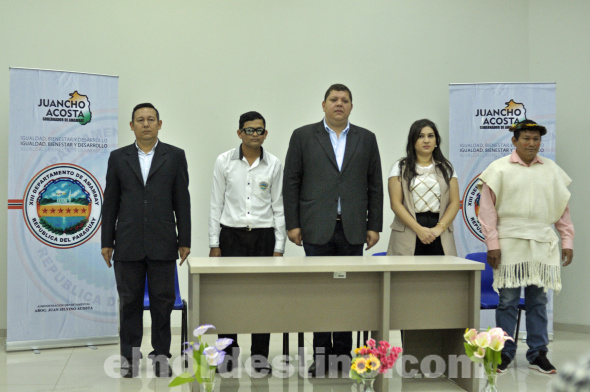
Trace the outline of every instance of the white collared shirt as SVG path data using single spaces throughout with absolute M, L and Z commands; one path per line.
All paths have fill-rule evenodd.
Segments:
M 324 126 L 329 135 L 331 142 L 335 155 L 339 171 L 343 170 L 342 169 L 343 160 L 346 146 L 347 136 L 350 128 L 350 124 L 348 121 L 346 127 L 339 135 L 327 125 L 325 118 L 324 119 Z M 341 214 L 341 203 L 339 195 L 338 200 L 337 214 Z
M 242 153 L 241 146 L 219 155 L 214 165 L 213 184 L 211 193 L 209 223 L 209 244 L 210 248 L 219 247 L 220 224 L 231 227 L 242 228 L 274 228 L 275 236 L 275 252 L 284 253 L 286 236 L 286 228 L 284 216 L 282 192 L 283 174 L 280 161 L 273 155 L 261 149 L 261 156 L 250 166 L 247 160 Z
M 145 187 L 153 159 L 156 147 L 158 144 L 159 140 L 157 140 L 156 143 L 150 151 L 146 153 L 140 149 L 135 141 L 135 145 L 138 151 L 138 154 L 140 166 Z

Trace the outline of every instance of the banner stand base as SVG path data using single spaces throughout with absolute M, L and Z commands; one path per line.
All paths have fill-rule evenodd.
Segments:
M 114 344 L 119 344 L 119 338 L 118 334 L 113 336 L 87 337 L 83 338 L 63 339 L 48 340 L 28 341 L 22 341 L 6 342 L 6 352 L 17 351 L 63 348 L 70 347 L 77 347 L 92 346 Z

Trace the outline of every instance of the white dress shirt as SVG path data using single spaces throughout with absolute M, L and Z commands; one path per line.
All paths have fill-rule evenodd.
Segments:
M 153 159 L 156 147 L 159 141 L 157 139 L 156 143 L 151 150 L 147 153 L 140 149 L 135 141 L 135 145 L 138 150 L 138 154 L 140 166 L 145 187 Z
M 275 252 L 284 253 L 286 234 L 282 193 L 283 173 L 280 161 L 273 155 L 261 149 L 261 156 L 250 166 L 247 160 L 243 155 L 241 146 L 219 155 L 214 165 L 213 184 L 211 193 L 209 223 L 209 244 L 210 248 L 219 247 L 220 224 L 231 227 L 240 228 L 274 228 L 275 236 Z

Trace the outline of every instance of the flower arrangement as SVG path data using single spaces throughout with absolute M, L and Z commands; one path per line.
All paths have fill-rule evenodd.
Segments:
M 474 329 L 466 329 L 464 336 L 465 342 L 464 344 L 466 353 L 473 362 L 478 363 L 482 363 L 488 380 L 488 385 L 495 387 L 497 372 L 497 367 L 502 363 L 501 358 L 501 352 L 507 340 L 514 340 L 507 333 L 500 328 L 488 328 L 487 331 L 479 333 Z
M 374 381 L 377 376 L 384 373 L 393 367 L 403 349 L 392 346 L 386 341 L 380 341 L 378 345 L 374 339 L 368 339 L 365 346 L 355 349 L 355 356 L 352 361 L 349 376 L 359 384 L 361 383 L 371 388 Z
M 209 329 L 216 329 L 213 325 L 207 324 L 200 326 L 194 330 L 193 335 L 197 338 L 198 342 L 188 342 L 182 343 L 187 347 L 183 352 L 192 356 L 193 360 L 193 373 L 187 371 L 182 373 L 170 382 L 169 387 L 176 386 L 195 381 L 204 386 L 207 392 L 211 392 L 214 388 L 215 376 L 215 371 L 218 365 L 223 362 L 226 354 L 223 350 L 233 343 L 233 339 L 225 338 L 217 339 L 214 346 L 208 346 L 208 344 L 202 342 L 202 335 Z

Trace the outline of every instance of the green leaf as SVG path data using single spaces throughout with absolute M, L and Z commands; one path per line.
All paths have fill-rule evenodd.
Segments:
M 182 373 L 171 381 L 168 386 L 171 387 L 176 386 L 195 381 L 195 379 L 192 374 L 188 372 L 183 372 L 185 373 Z
M 358 375 L 358 373 L 351 369 L 349 373 L 349 375 L 350 379 L 354 380 L 358 383 L 360 383 L 362 382 L 362 378 Z
M 494 351 L 494 363 L 499 364 L 501 364 L 502 363 L 501 358 L 501 351 Z

